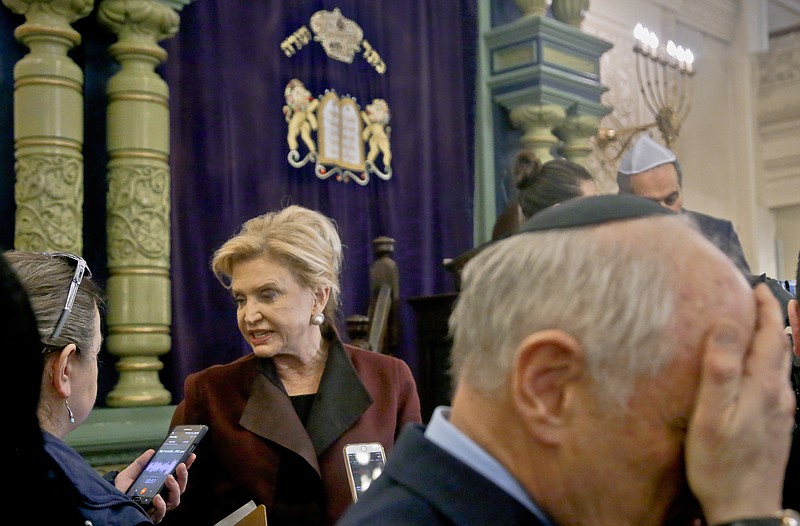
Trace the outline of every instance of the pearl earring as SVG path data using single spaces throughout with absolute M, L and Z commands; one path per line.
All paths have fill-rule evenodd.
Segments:
M 75 421 L 73 412 L 70 407 L 66 398 L 65 401 L 66 408 L 68 412 L 69 421 L 70 423 L 74 423 Z
M 311 317 L 310 323 L 313 325 L 319 326 L 323 324 L 325 320 L 325 318 L 324 314 L 320 313 L 318 313 Z

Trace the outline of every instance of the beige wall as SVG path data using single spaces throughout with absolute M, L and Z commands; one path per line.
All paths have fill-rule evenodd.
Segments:
M 798 260 L 798 252 L 800 249 L 800 205 L 793 205 L 776 209 L 776 237 L 779 241 L 778 250 L 778 254 L 779 274 L 782 279 L 794 279 Z
M 613 127 L 643 124 L 654 120 L 641 103 L 635 74 L 632 29 L 640 21 L 663 38 L 670 38 L 691 48 L 696 56 L 692 108 L 674 148 L 684 167 L 685 205 L 689 208 L 729 219 L 734 223 L 753 271 L 784 279 L 793 276 L 800 242 L 800 101 L 800 38 L 795 34 L 770 42 L 768 51 L 756 49 L 753 42 L 766 41 L 766 26 L 755 1 L 749 0 L 666 1 L 662 0 L 593 0 L 582 27 L 583 31 L 613 42 L 616 46 L 604 55 L 601 66 L 602 82 L 609 88 L 604 101 L 615 110 L 601 123 Z M 595 151 L 593 171 L 599 174 L 601 191 L 616 191 L 614 176 L 617 162 Z
M 755 57 L 758 63 L 755 81 L 757 88 L 757 183 L 759 202 L 771 212 L 775 223 L 776 257 L 777 272 L 782 280 L 794 278 L 797 264 L 797 254 L 800 249 L 800 33 L 795 33 L 770 41 L 770 50 Z M 767 251 L 772 247 L 763 245 L 762 250 Z

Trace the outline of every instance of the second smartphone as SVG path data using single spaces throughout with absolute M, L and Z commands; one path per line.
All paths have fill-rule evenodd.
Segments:
M 352 497 L 354 502 L 358 500 L 359 497 L 382 472 L 386 459 L 385 452 L 383 446 L 377 442 L 371 443 L 356 443 L 346 445 L 343 450 L 346 470 L 348 475 Z
M 152 506 L 153 499 L 163 489 L 168 475 L 173 474 L 177 466 L 188 459 L 208 430 L 206 425 L 180 425 L 173 428 L 170 433 L 152 457 L 143 471 L 126 492 L 133 500 L 146 508 Z

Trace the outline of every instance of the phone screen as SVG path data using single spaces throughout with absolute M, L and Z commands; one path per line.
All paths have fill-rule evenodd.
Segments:
M 360 496 L 382 472 L 385 464 L 385 454 L 382 446 L 378 443 L 372 444 L 356 444 L 348 445 L 345 449 L 345 454 L 348 464 L 348 474 L 350 475 L 354 501 Z
M 187 459 L 207 430 L 207 426 L 195 425 L 176 426 L 170 433 L 156 452 L 151 458 L 145 468 L 126 493 L 135 501 L 144 506 L 150 506 L 154 497 L 162 490 L 168 475 L 172 474 L 178 465 Z

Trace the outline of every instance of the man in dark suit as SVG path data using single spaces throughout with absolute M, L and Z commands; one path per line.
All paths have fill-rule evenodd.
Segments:
M 704 238 L 686 218 L 648 200 L 628 195 L 578 197 L 536 214 L 516 233 L 485 248 L 465 265 L 461 290 L 450 319 L 454 392 L 451 407 L 438 407 L 426 428 L 413 424 L 405 427 L 383 471 L 337 525 L 447 526 L 607 524 L 612 525 L 690 525 L 703 518 L 712 526 L 742 526 L 744 518 L 763 526 L 781 526 L 781 501 L 782 485 L 793 421 L 794 397 L 788 378 L 787 344 L 778 302 L 765 284 L 752 287 L 729 259 Z
M 695 221 L 703 234 L 707 238 L 732 259 L 745 275 L 749 276 L 751 272 L 745 257 L 737 234 L 731 222 L 705 214 L 683 209 L 682 170 L 675 153 L 663 146 L 647 135 L 643 135 L 626 153 L 620 164 L 617 177 L 620 194 L 634 194 L 657 202 L 663 206 L 688 215 Z

